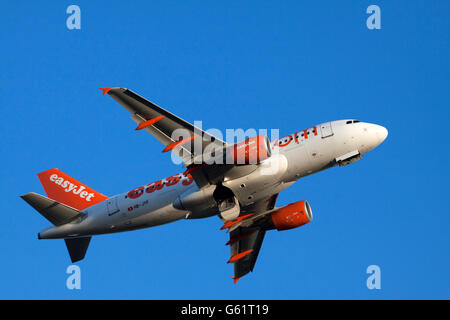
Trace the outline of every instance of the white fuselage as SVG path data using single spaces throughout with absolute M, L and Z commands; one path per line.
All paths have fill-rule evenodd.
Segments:
M 237 166 L 225 174 L 222 185 L 232 190 L 242 207 L 248 205 L 284 190 L 300 178 L 333 166 L 338 163 L 366 153 L 383 142 L 387 135 L 387 131 L 383 126 L 352 120 L 341 120 L 326 123 L 292 134 L 272 142 L 273 155 L 257 165 L 250 165 L 244 170 Z M 207 199 L 201 202 L 207 205 L 213 192 L 206 187 L 200 191 L 190 174 L 181 173 L 113 197 L 83 210 L 84 218 L 56 227 L 50 227 L 40 232 L 39 237 L 43 239 L 79 237 L 132 230 L 160 225 L 185 218 L 201 218 L 219 214 L 211 200 L 211 205 L 206 208 L 187 210 L 175 204 L 184 195 L 198 192 Z

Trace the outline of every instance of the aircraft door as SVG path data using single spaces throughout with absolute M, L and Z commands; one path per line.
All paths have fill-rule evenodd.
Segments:
M 321 125 L 321 132 L 322 138 L 326 138 L 332 136 L 334 134 L 332 129 L 331 122 L 328 122 Z
M 107 205 L 108 215 L 111 216 L 120 211 L 119 207 L 118 206 L 118 197 L 115 197 L 107 199 Z

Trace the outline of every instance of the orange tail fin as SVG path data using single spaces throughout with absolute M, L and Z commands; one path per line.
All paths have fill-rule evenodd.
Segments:
M 99 193 L 64 173 L 55 168 L 39 173 L 38 176 L 48 197 L 78 210 L 82 210 L 109 198 Z

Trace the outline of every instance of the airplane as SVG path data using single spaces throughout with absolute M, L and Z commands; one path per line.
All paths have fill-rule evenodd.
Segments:
M 38 239 L 64 239 L 72 262 L 77 262 L 84 258 L 92 236 L 134 230 L 156 226 L 184 219 L 196 219 L 218 216 L 224 224 L 221 229 L 228 231 L 231 255 L 228 262 L 234 264 L 234 283 L 253 270 L 266 232 L 270 230 L 289 230 L 310 223 L 313 217 L 311 207 L 307 199 L 276 207 L 277 195 L 301 178 L 332 167 L 348 165 L 361 159 L 363 155 L 381 144 L 387 138 L 388 130 L 382 126 L 352 119 L 325 122 L 272 141 L 265 135 L 251 137 L 232 145 L 180 118 L 128 89 L 127 88 L 99 88 L 131 113 L 131 117 L 138 125 L 136 129 L 148 131 L 165 146 L 163 152 L 173 152 L 183 161 L 185 171 L 114 196 L 109 197 L 102 194 L 55 168 L 37 174 L 48 197 L 32 192 L 20 196 L 53 225 L 38 233 Z M 179 129 L 186 135 L 178 138 L 173 133 Z

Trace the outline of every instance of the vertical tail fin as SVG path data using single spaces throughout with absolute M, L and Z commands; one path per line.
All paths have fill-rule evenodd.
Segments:
M 78 210 L 82 210 L 109 198 L 92 189 L 57 169 L 53 168 L 38 174 L 41 183 L 48 197 L 59 202 L 67 205 Z
M 65 242 L 70 256 L 73 263 L 81 260 L 84 259 L 87 250 L 91 239 L 91 237 L 82 237 L 84 238 L 66 239 L 65 238 Z

